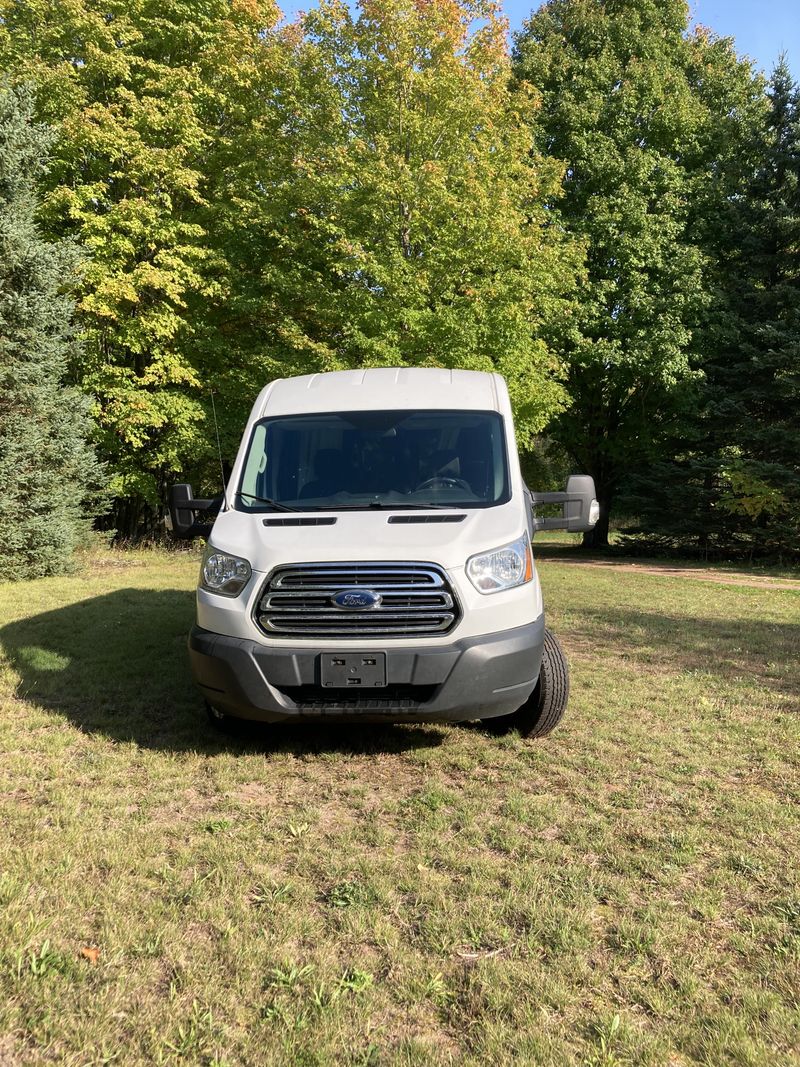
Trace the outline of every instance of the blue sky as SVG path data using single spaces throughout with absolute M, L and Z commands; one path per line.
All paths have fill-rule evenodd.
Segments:
M 785 51 L 795 77 L 800 79 L 800 6 L 796 0 L 703 0 L 690 0 L 694 20 L 715 30 L 718 34 L 735 38 L 738 51 L 753 59 L 759 68 L 770 71 L 781 51 Z
M 734 36 L 738 51 L 752 59 L 758 67 L 769 72 L 781 51 L 785 49 L 795 77 L 800 79 L 800 3 L 796 0 L 689 0 L 694 21 L 707 26 L 723 36 Z M 518 29 L 536 5 L 536 0 L 502 0 L 513 29 Z M 307 9 L 313 6 L 312 0 L 279 0 L 279 4 L 289 17 L 299 9 Z

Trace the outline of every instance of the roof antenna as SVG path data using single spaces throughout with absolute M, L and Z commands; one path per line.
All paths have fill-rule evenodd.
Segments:
M 218 422 L 217 417 L 214 398 L 213 388 L 210 392 L 218 453 L 220 468 L 222 486 L 223 506 L 223 510 L 229 510 L 227 499 L 223 460 L 222 455 Z

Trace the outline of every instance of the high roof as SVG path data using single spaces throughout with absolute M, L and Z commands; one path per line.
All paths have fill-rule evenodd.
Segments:
M 505 392 L 504 384 L 498 376 L 484 372 L 430 368 L 376 368 L 364 370 L 341 371 L 276 380 L 262 392 L 259 417 L 293 413 L 370 410 L 458 409 L 501 411 L 499 388 Z

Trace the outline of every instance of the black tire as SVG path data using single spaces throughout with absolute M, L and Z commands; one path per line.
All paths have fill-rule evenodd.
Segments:
M 499 732 L 518 730 L 523 737 L 536 738 L 545 736 L 551 732 L 562 719 L 568 703 L 569 691 L 569 668 L 563 649 L 553 633 L 546 628 L 543 649 L 543 653 L 539 679 L 533 692 L 526 702 L 513 714 L 494 719 L 486 720 L 486 725 Z

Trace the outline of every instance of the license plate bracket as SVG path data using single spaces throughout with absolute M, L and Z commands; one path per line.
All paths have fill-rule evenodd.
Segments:
M 320 656 L 320 679 L 322 687 L 341 688 L 360 690 L 383 687 L 387 686 L 386 659 L 386 652 L 331 653 L 325 652 Z

